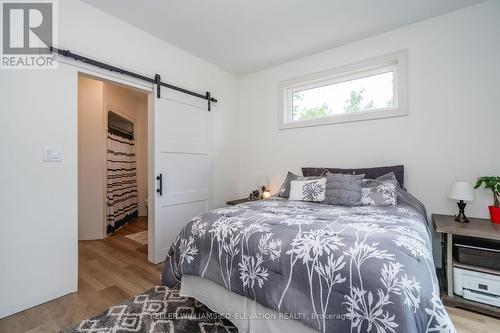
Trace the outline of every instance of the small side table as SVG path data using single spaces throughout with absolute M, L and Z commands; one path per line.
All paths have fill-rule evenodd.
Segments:
M 232 200 L 226 202 L 227 205 L 232 206 L 243 203 L 257 201 L 262 200 L 259 198 L 250 198 L 249 197 L 245 198 Z
M 453 235 L 475 238 L 479 238 L 500 241 L 500 225 L 491 223 L 489 219 L 473 218 L 468 217 L 470 223 L 462 223 L 454 221 L 455 216 L 446 215 L 432 214 L 432 221 L 436 231 L 441 234 L 445 238 L 446 250 L 445 262 L 446 272 L 446 276 L 447 294 L 442 297 L 442 301 L 446 305 L 454 307 L 459 307 L 479 312 L 496 317 L 500 317 L 500 308 L 485 304 L 468 300 L 454 294 L 453 277 L 453 266 L 464 268 L 487 273 L 493 273 L 493 270 L 476 266 L 466 265 L 459 263 L 454 263 L 453 254 Z M 500 274 L 500 272 L 495 273 Z

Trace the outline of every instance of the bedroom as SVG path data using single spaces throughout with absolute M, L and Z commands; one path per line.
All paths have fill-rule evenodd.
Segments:
M 132 255 L 113 260 L 89 258 L 114 269 L 89 288 L 88 279 L 96 277 L 78 267 L 87 257 L 78 258 L 77 77 L 82 72 L 147 91 L 160 108 L 154 84 L 60 55 L 57 68 L 36 70 L 0 69 L 2 141 L 7 158 L 2 165 L 2 286 L 0 290 L 0 331 L 15 332 L 34 330 L 57 331 L 69 328 L 159 284 L 167 251 L 182 227 L 201 211 L 223 208 L 228 200 L 244 198 L 253 190 L 267 185 L 273 195 L 278 192 L 288 171 L 301 176 L 302 167 L 349 169 L 404 165 L 404 187 L 426 206 L 429 228 L 433 229 L 432 214 L 457 215 L 457 200 L 447 197 L 455 180 L 474 182 L 479 176 L 499 176 L 498 131 L 500 120 L 495 101 L 500 79 L 499 47 L 500 9 L 498 1 L 403 1 L 386 1 L 378 7 L 365 1 L 305 4 L 294 0 L 285 7 L 278 2 L 231 3 L 226 0 L 212 6 L 198 2 L 182 5 L 169 1 L 162 5 L 147 1 L 139 6 L 131 1 L 119 6 L 116 1 L 72 1 L 57 1 L 57 32 L 53 45 L 101 62 L 152 78 L 158 73 L 165 83 L 204 95 L 208 91 L 215 100 L 209 113 L 207 100 L 161 86 L 161 101 L 173 100 L 194 110 L 192 118 L 185 120 L 190 110 L 175 115 L 177 122 L 161 124 L 157 117 L 147 133 L 191 132 L 193 141 L 210 143 L 189 154 L 195 161 L 180 160 L 169 167 L 177 167 L 180 175 L 159 171 L 149 162 L 149 198 L 168 198 L 177 185 L 184 193 L 195 190 L 200 207 L 192 208 L 187 198 L 177 225 L 163 225 L 161 217 L 149 238 L 159 250 L 149 266 L 137 265 Z M 397 85 L 399 115 L 283 129 L 282 119 L 288 110 L 285 88 L 326 80 L 332 83 L 355 68 L 357 72 L 397 65 Z M 496 318 L 451 306 L 446 308 L 458 332 L 496 330 L 500 327 Z M 488 208 L 493 202 L 491 192 L 482 188 L 474 191 L 475 199 L 464 208 L 467 216 L 490 220 Z M 445 278 L 441 233 L 432 230 L 432 261 Z M 43 147 L 58 147 L 62 161 L 51 163 L 43 161 Z M 159 173 L 163 173 L 163 196 L 157 194 Z M 446 279 L 441 277 L 442 296 L 446 296 Z M 313 24 L 299 18 L 304 16 L 317 18 Z M 236 264 L 233 282 L 241 279 Z M 282 242 L 281 259 L 289 256 Z M 171 184 L 169 176 L 183 181 Z M 155 159 L 155 151 L 149 151 L 149 157 Z M 29 190 L 29 204 L 23 198 Z M 225 283 L 213 278 L 219 287 Z M 154 202 L 147 209 L 156 209 Z

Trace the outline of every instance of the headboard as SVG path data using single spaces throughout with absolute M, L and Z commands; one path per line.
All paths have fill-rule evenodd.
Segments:
M 404 165 L 396 165 L 394 166 L 388 166 L 368 168 L 351 169 L 329 168 L 323 168 L 303 167 L 302 170 L 303 176 L 309 177 L 310 176 L 320 176 L 325 174 L 328 172 L 332 173 L 353 174 L 365 174 L 365 179 L 374 179 L 386 174 L 392 171 L 395 175 L 400 187 L 404 189 Z

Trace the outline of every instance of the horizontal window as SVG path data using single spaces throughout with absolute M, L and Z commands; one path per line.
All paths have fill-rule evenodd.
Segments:
M 299 127 L 397 116 L 407 114 L 406 73 L 406 53 L 400 51 L 399 53 L 344 67 L 330 71 L 288 81 L 281 84 L 281 91 L 283 95 L 284 105 L 280 112 L 281 128 Z

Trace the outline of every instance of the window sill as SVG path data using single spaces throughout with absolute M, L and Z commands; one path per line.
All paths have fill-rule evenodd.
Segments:
M 394 117 L 405 116 L 409 114 L 407 110 L 408 109 L 398 108 L 396 109 L 392 109 L 369 111 L 361 111 L 353 113 L 347 114 L 334 115 L 315 119 L 305 120 L 290 121 L 286 122 L 280 121 L 279 128 L 280 130 L 287 129 L 316 126 L 327 125 L 351 122 L 356 122 L 361 121 Z

